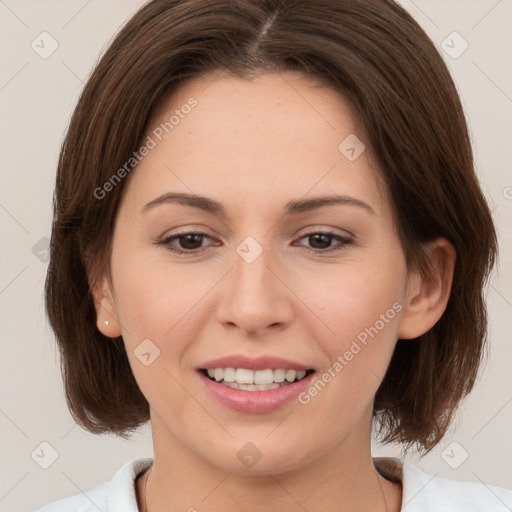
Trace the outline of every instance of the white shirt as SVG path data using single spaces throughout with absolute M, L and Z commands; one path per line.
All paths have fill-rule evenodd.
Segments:
M 454 481 L 439 478 L 428 475 L 412 464 L 399 458 L 381 457 L 373 459 L 375 465 L 381 474 L 392 480 L 400 480 L 402 484 L 402 500 L 401 511 L 408 512 L 512 512 L 512 491 L 499 487 L 478 483 Z M 136 477 L 152 464 L 153 458 L 139 458 L 126 463 L 115 473 L 111 481 L 99 485 L 85 492 L 50 503 L 34 512 L 138 512 L 135 488 Z

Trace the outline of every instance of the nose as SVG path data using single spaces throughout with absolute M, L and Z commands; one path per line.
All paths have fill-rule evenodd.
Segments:
M 293 317 L 292 300 L 294 296 L 287 282 L 290 278 L 288 273 L 272 258 L 270 249 L 265 249 L 254 261 L 248 262 L 237 254 L 233 258 L 234 269 L 227 275 L 220 293 L 220 302 L 217 312 L 218 321 L 229 329 L 239 329 L 242 335 L 249 337 L 260 337 L 271 332 L 277 332 L 289 325 Z

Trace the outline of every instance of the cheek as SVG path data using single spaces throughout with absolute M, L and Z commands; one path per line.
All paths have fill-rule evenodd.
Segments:
M 402 309 L 406 278 L 406 265 L 402 253 L 397 251 L 378 261 L 354 261 L 337 269 L 328 276 L 316 281 L 316 292 L 311 294 L 308 303 L 325 325 L 317 323 L 314 335 L 326 357 L 326 363 L 317 377 L 323 381 L 328 389 L 318 404 L 324 400 L 361 408 L 370 402 L 384 376 L 397 341 L 398 325 Z M 323 384 L 318 384 L 318 390 L 323 390 Z M 318 392 L 313 390 L 313 395 Z
M 382 331 L 383 338 L 389 338 L 396 329 L 404 295 L 406 274 L 404 265 L 399 261 L 392 263 L 377 265 L 370 262 L 354 262 L 334 268 L 322 276 L 318 274 L 314 279 L 309 278 L 303 282 L 304 296 L 308 297 L 307 303 L 311 310 L 324 322 L 323 338 L 329 340 L 330 348 L 343 349 L 345 344 L 376 325 L 378 332 Z M 305 291 L 309 285 L 309 294 Z M 331 336 L 325 336 L 330 332 Z
M 124 249 L 120 243 L 112 254 L 112 266 L 116 295 L 116 311 L 123 330 L 123 336 L 127 350 L 133 360 L 133 352 L 143 340 L 149 339 L 153 341 L 160 351 L 158 362 L 170 370 L 182 361 L 182 356 L 198 337 L 202 325 L 198 315 L 204 315 L 207 302 L 204 298 L 211 287 L 219 278 L 211 272 L 207 275 L 191 265 L 171 265 L 154 250 L 140 249 L 133 247 Z
M 116 295 L 116 309 L 123 333 L 123 339 L 133 373 L 142 392 L 155 410 L 169 414 L 173 421 L 178 421 L 186 406 L 187 396 L 180 384 L 182 377 L 179 367 L 184 355 L 198 337 L 197 331 L 199 327 L 194 306 L 209 288 L 197 275 L 191 279 L 192 272 L 185 273 L 151 260 L 151 253 L 137 250 L 122 251 L 120 246 L 112 255 L 112 266 Z M 174 406 L 169 409 L 170 400 Z

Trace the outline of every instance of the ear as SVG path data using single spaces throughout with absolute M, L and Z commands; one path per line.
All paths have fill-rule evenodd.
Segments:
M 402 316 L 399 324 L 398 337 L 402 339 L 411 339 L 419 337 L 433 327 L 441 317 L 446 308 L 450 296 L 456 257 L 456 252 L 452 244 L 444 238 L 439 238 L 425 245 L 425 249 L 431 268 L 429 275 L 422 275 L 412 271 L 409 275 L 406 297 Z
M 107 337 L 114 338 L 121 335 L 121 329 L 118 320 L 112 292 L 110 284 L 106 276 L 95 286 L 92 291 L 96 313 L 96 320 L 97 326 L 100 332 Z

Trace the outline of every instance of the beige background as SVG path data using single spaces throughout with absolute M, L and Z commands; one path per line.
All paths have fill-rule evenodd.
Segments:
M 1 73 L 0 78 L 1 153 L 0 224 L 2 230 L 0 276 L 1 353 L 0 362 L 0 511 L 28 511 L 59 498 L 78 493 L 107 480 L 124 463 L 135 457 L 152 456 L 150 432 L 146 427 L 129 442 L 109 436 L 93 436 L 74 424 L 66 407 L 55 345 L 45 319 L 42 298 L 46 268 L 44 247 L 50 232 L 52 191 L 60 142 L 83 83 L 106 44 L 127 18 L 143 3 L 139 0 L 45 0 L 0 0 Z M 512 143 L 512 74 L 510 64 L 512 36 L 512 2 L 508 0 L 415 0 L 401 2 L 422 25 L 439 48 L 453 73 L 469 119 L 479 176 L 493 209 L 500 234 L 501 259 L 488 291 L 491 347 L 489 359 L 478 385 L 461 410 L 456 423 L 441 445 L 421 461 L 409 455 L 425 471 L 444 477 L 512 487 L 510 464 L 512 449 L 511 325 L 512 309 Z M 59 43 L 56 51 L 44 60 L 30 45 L 45 30 Z M 375 454 L 400 455 L 399 448 L 375 446 Z M 470 46 L 456 58 L 465 41 L 451 34 L 456 30 Z M 59 457 L 45 470 L 40 465 L 51 462 L 52 449 Z M 51 48 L 48 38 L 44 48 Z

